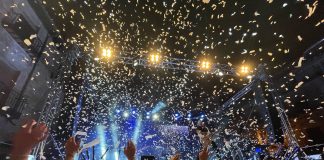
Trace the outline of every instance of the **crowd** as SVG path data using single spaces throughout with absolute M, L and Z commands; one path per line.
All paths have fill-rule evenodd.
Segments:
M 38 123 L 34 120 L 28 120 L 15 135 L 13 138 L 13 146 L 11 152 L 10 158 L 13 160 L 28 160 L 28 158 L 31 153 L 33 148 L 39 143 L 47 138 L 49 131 L 48 127 L 43 123 Z M 75 137 L 70 137 L 65 144 L 65 160 L 73 160 L 74 156 L 79 152 L 80 146 L 79 142 L 76 141 Z M 136 147 L 132 141 L 128 141 L 128 142 L 124 149 L 124 153 L 128 160 L 135 160 L 136 151 Z M 208 160 L 208 151 L 207 147 L 203 147 L 203 148 L 197 156 L 197 160 Z M 180 154 L 177 154 L 170 158 L 173 160 L 180 160 Z

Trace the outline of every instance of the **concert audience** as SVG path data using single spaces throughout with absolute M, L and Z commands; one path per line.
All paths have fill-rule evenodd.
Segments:
M 48 137 L 48 129 L 46 125 L 47 124 L 41 123 L 37 124 L 36 120 L 30 119 L 32 120 L 28 120 L 16 134 L 13 139 L 13 147 L 11 153 L 11 159 L 14 160 L 28 160 L 29 155 L 30 155 L 32 150 L 36 145 Z M 80 148 L 80 144 L 76 141 L 75 137 L 70 137 L 65 144 L 66 154 L 66 160 L 73 160 L 74 157 L 77 153 Z M 124 153 L 128 160 L 135 160 L 136 147 L 132 141 L 128 141 L 126 146 L 124 149 Z M 198 158 L 200 160 L 207 160 L 208 158 L 208 151 L 207 147 L 203 147 L 205 148 L 199 153 Z M 176 155 L 171 158 L 171 160 L 178 160 L 180 159 L 180 155 L 178 152 Z

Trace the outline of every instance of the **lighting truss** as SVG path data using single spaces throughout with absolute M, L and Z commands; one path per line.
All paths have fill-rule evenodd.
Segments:
M 245 95 L 251 91 L 256 91 L 261 81 L 267 82 L 271 91 L 271 95 L 274 101 L 274 106 L 278 112 L 284 135 L 286 135 L 288 140 L 289 148 L 293 149 L 295 148 L 300 149 L 301 154 L 306 157 L 307 155 L 302 150 L 299 145 L 292 128 L 289 121 L 288 117 L 285 111 L 284 112 L 284 107 L 281 100 L 279 95 L 276 91 L 275 87 L 268 75 L 267 76 L 264 69 L 264 65 L 260 65 L 257 70 L 257 72 L 252 81 L 242 89 L 239 91 L 222 105 L 218 112 L 218 114 L 222 114 L 225 110 L 230 108 L 231 106 L 235 104 L 235 102 L 242 98 Z M 260 96 L 258 99 L 256 96 L 256 101 L 260 102 Z M 269 125 L 272 125 L 270 120 L 269 123 L 268 121 Z M 262 90 L 261 93 L 262 95 Z
M 236 70 L 232 67 L 227 64 L 220 64 L 216 63 L 212 64 L 208 70 L 203 70 L 199 67 L 200 62 L 196 60 L 191 60 L 178 58 L 162 57 L 161 62 L 152 64 L 149 59 L 148 57 L 140 56 L 124 56 L 129 52 L 120 52 L 118 56 L 116 56 L 116 59 L 111 62 L 106 62 L 109 63 L 118 63 L 130 65 L 135 66 L 152 67 L 165 69 L 172 70 L 178 70 L 190 72 L 197 72 L 214 74 L 218 76 L 229 75 L 233 76 L 236 75 Z
M 42 111 L 38 120 L 38 122 L 42 122 L 45 123 L 48 128 L 51 128 L 53 121 L 57 115 L 60 109 L 63 102 L 64 97 L 63 88 L 63 79 L 66 73 L 70 73 L 66 71 L 72 70 L 71 69 L 71 67 L 76 60 L 82 56 L 82 52 L 78 46 L 73 46 L 66 52 L 62 52 L 65 56 L 63 59 L 61 66 L 57 71 L 57 75 L 56 77 L 52 82 L 50 88 L 50 92 L 48 95 L 46 103 Z M 61 152 L 62 148 L 58 146 L 54 136 L 51 133 L 50 138 L 51 139 L 48 138 L 40 143 L 40 144 L 36 146 L 32 153 L 35 157 L 42 156 L 45 146 L 52 141 L 56 150 L 60 153 L 59 157 L 63 160 L 64 156 Z

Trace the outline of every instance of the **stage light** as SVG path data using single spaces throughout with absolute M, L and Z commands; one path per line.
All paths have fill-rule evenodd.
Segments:
M 148 115 L 145 117 L 148 119 L 150 119 L 150 116 Z
M 120 113 L 120 110 L 118 109 L 115 111 L 118 113 Z
M 136 114 L 136 111 L 132 111 L 132 114 Z
M 102 51 L 102 56 L 105 58 L 111 58 L 112 56 L 112 51 L 109 49 L 104 48 Z
M 129 115 L 129 113 L 125 111 L 123 114 L 123 115 L 126 119 Z
M 248 66 L 245 65 L 241 66 L 241 68 L 240 73 L 243 74 L 248 74 L 250 72 L 250 68 Z
M 209 62 L 210 61 L 204 60 L 200 62 L 200 66 L 201 70 L 209 70 L 211 67 L 211 63 Z
M 161 56 L 159 54 L 155 53 L 154 53 L 150 55 L 150 62 L 154 64 L 156 64 L 160 62 L 161 60 Z
M 158 114 L 154 114 L 152 117 L 154 121 L 158 120 L 159 119 L 159 115 Z
M 192 117 L 192 114 L 190 112 L 187 117 L 190 118 Z

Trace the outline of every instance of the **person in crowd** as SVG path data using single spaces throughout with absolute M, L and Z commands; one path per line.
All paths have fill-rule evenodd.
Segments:
M 11 152 L 11 160 L 28 160 L 30 154 L 33 148 L 39 143 L 47 138 L 49 130 L 45 123 L 37 123 L 35 120 L 31 119 L 27 121 L 15 135 L 13 139 L 13 146 Z M 80 143 L 76 141 L 75 137 L 70 137 L 65 144 L 66 154 L 66 160 L 73 160 L 74 156 L 76 155 L 80 148 Z M 124 153 L 128 160 L 135 160 L 136 147 L 132 141 L 129 141 L 124 149 Z M 208 152 L 207 147 L 203 147 L 205 148 L 200 152 L 198 156 L 199 160 L 207 160 L 208 158 Z M 179 160 L 180 158 L 180 154 L 178 153 L 174 156 L 173 156 L 171 160 Z
M 13 139 L 13 147 L 11 151 L 11 156 L 10 156 L 12 160 L 28 160 L 28 158 L 32 150 L 36 145 L 48 137 L 48 129 L 45 123 L 37 123 L 34 119 L 30 119 L 23 125 L 22 126 L 15 135 Z

